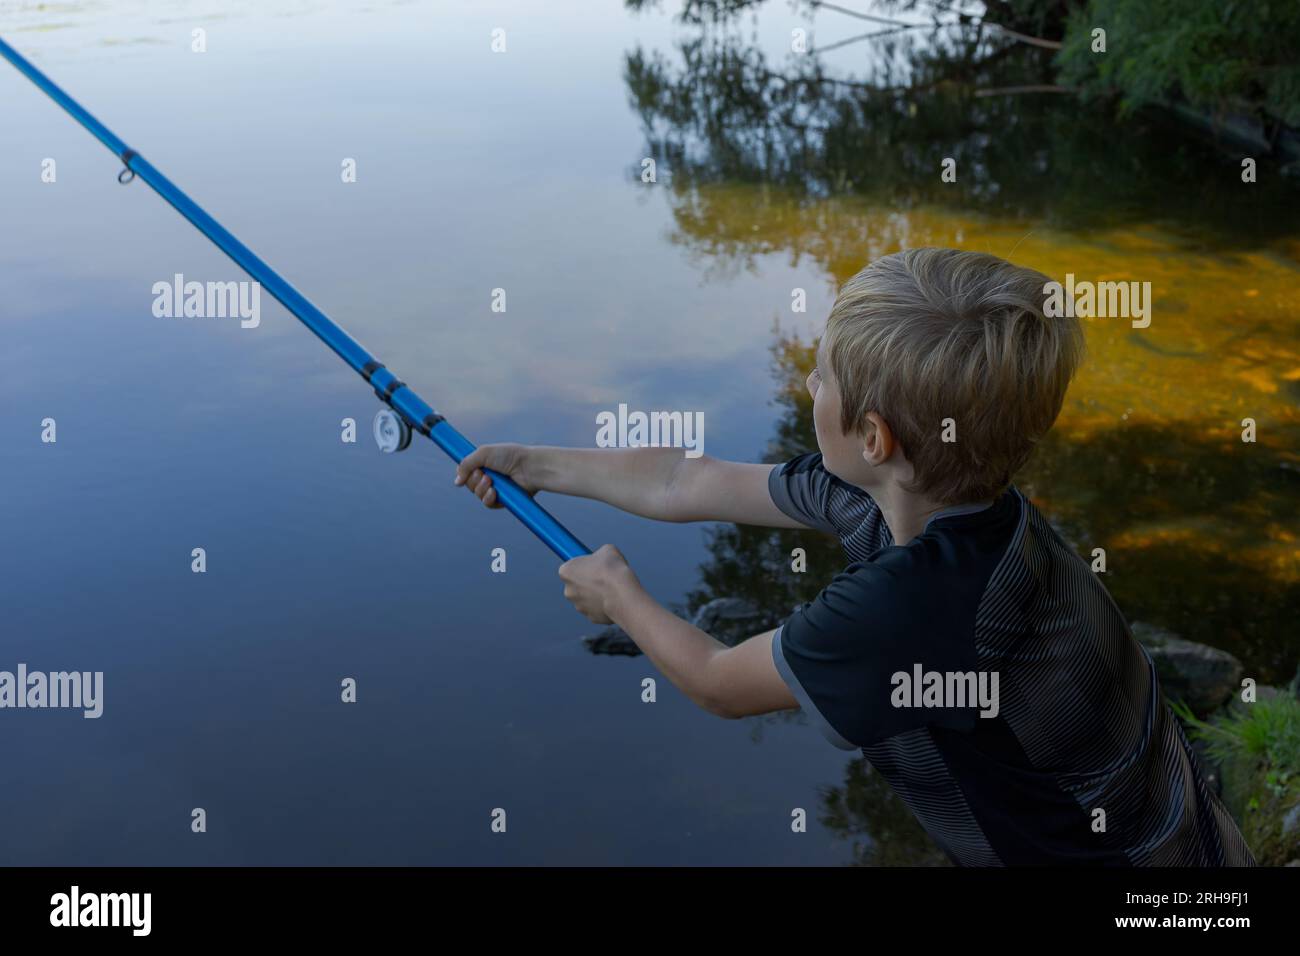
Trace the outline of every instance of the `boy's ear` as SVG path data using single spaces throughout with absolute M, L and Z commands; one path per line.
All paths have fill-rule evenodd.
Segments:
M 861 438 L 863 445 L 863 458 L 869 465 L 878 466 L 888 460 L 892 454 L 895 446 L 895 439 L 887 422 L 875 412 L 869 412 L 864 418 Z

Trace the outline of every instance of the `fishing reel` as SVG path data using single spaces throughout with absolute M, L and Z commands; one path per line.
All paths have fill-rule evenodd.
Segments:
M 386 407 L 380 409 L 375 416 L 372 429 L 374 437 L 380 451 L 387 454 L 405 450 L 411 444 L 412 432 L 411 427 L 402 416 L 392 409 Z

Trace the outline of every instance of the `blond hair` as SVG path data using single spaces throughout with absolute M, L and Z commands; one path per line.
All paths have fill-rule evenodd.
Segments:
M 990 500 L 1004 490 L 1060 413 L 1067 387 L 1084 353 L 1083 333 L 1074 317 L 1047 317 L 1043 309 L 1047 276 L 988 254 L 937 248 L 920 248 L 894 253 L 870 264 L 842 286 L 827 322 L 822 347 L 841 392 L 843 431 L 861 435 L 866 413 L 875 412 L 887 422 L 915 471 L 908 488 L 945 505 Z M 944 441 L 945 419 L 955 422 L 955 441 Z

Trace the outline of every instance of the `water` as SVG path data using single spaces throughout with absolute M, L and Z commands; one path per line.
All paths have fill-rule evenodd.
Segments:
M 696 31 L 661 12 L 580 3 L 185 3 L 2 4 L 0 32 L 474 438 L 591 446 L 597 412 L 618 407 L 702 410 L 708 454 L 759 461 L 777 434 L 807 438 L 771 350 L 816 330 L 841 280 L 901 242 L 988 249 L 1052 273 L 1151 279 L 1161 291 L 1150 334 L 1090 326 L 1092 360 L 1026 485 L 1086 552 L 1100 541 L 1113 554 L 1112 590 L 1132 614 L 1230 649 L 1268 680 L 1294 671 L 1296 594 L 1297 250 L 1288 189 L 1237 202 L 1184 195 L 1220 165 L 1140 132 L 1125 150 L 1103 141 L 1061 180 L 1033 164 L 983 164 L 980 182 L 957 202 L 910 174 L 910 164 L 938 169 L 922 135 L 879 157 L 828 150 L 757 170 L 682 119 L 643 109 L 628 55 L 658 53 L 669 67 Z M 243 278 L 222 255 L 142 184 L 118 187 L 116 160 L 15 71 L 0 69 L 0 411 L 2 668 L 103 670 L 107 697 L 99 721 L 65 711 L 3 711 L 0 861 L 16 864 L 368 864 L 489 863 L 810 864 L 934 862 L 934 850 L 879 781 L 796 717 L 724 722 L 701 712 L 661 678 L 656 705 L 640 702 L 646 660 L 589 655 L 577 638 L 596 631 L 563 600 L 552 555 L 506 515 L 486 513 L 451 483 L 451 464 L 422 439 L 406 455 L 381 457 L 365 434 L 377 403 L 357 377 L 269 298 L 257 330 L 231 320 L 154 318 L 151 286 L 178 273 L 205 281 Z M 550 497 L 546 504 L 588 544 L 617 543 L 652 594 L 673 605 L 766 588 L 750 561 L 768 538 L 714 539 L 697 527 L 652 525 L 592 503 Z M 791 16 L 779 3 L 734 40 L 776 53 Z M 1162 153 L 1177 198 L 1128 171 Z M 1257 446 L 1233 444 L 1243 415 L 1262 422 Z M 989 105 L 1058 120 L 1070 106 Z M 661 183 L 639 181 L 644 156 L 661 160 Z M 339 442 L 342 418 L 359 422 L 362 441 Z M 338 702 L 343 677 L 358 681 L 358 704 Z M 507 54 L 488 52 L 493 27 L 507 29 Z M 792 809 L 808 810 L 809 833 L 790 833 Z M 39 442 L 44 417 L 58 420 L 58 444 Z M 357 159 L 358 183 L 339 182 L 343 157 Z M 508 549 L 508 574 L 489 572 L 495 547 Z M 808 313 L 790 314 L 794 287 L 808 290 Z M 192 808 L 208 811 L 208 833 L 190 833 Z M 208 53 L 190 52 L 192 28 L 207 29 Z M 207 549 L 208 573 L 190 573 L 194 547 Z M 45 157 L 58 160 L 57 185 L 38 178 Z M 507 810 L 508 834 L 491 833 L 490 812 Z M 492 289 L 506 289 L 507 312 L 491 312 Z

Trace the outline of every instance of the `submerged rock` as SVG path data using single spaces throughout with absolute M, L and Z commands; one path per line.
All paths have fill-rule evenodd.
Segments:
M 628 633 L 616 624 L 611 624 L 596 634 L 584 636 L 581 641 L 590 653 L 616 656 L 639 656 L 643 653 Z M 687 619 L 685 613 L 675 607 L 672 612 L 679 617 Z
M 1287 837 L 1300 832 L 1300 805 L 1296 805 L 1289 810 L 1282 820 L 1281 828 L 1283 837 Z
M 703 605 L 691 619 L 678 609 L 673 612 L 728 646 L 734 646 L 747 638 L 772 628 L 768 615 L 753 602 L 742 598 L 717 598 Z M 642 652 L 628 634 L 618 625 L 610 625 L 599 632 L 582 638 L 583 644 L 590 653 L 619 656 L 639 656 Z
M 728 646 L 734 646 L 748 638 L 772 628 L 764 611 L 753 602 L 742 598 L 717 598 L 703 605 L 696 613 L 692 621 L 694 625 Z
M 1157 669 L 1165 696 L 1171 700 L 1183 700 L 1198 717 L 1210 713 L 1234 695 L 1240 688 L 1243 666 L 1236 657 L 1225 651 L 1180 638 L 1168 631 L 1144 622 L 1133 622 L 1131 626 L 1134 636 L 1146 647 Z
M 600 654 L 616 656 L 638 656 L 642 653 L 628 634 L 620 627 L 616 625 L 611 625 L 594 635 L 587 635 L 582 638 L 583 643 L 587 650 L 594 654 Z

